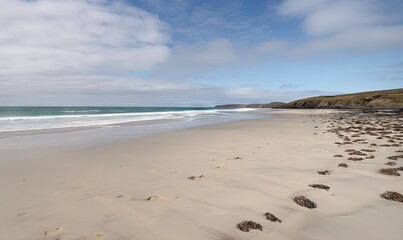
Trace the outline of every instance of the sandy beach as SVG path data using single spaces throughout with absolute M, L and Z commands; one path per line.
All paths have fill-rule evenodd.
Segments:
M 403 235 L 403 203 L 381 198 L 380 194 L 389 191 L 403 193 L 403 179 L 400 175 L 401 159 L 402 117 L 389 117 L 379 118 L 353 115 L 340 117 L 343 112 L 324 110 L 277 110 L 272 113 L 274 117 L 203 126 L 184 130 L 161 133 L 142 138 L 40 159 L 11 161 L 6 159 L 0 160 L 0 239 L 15 240 L 65 240 L 94 239 L 117 240 L 129 239 L 150 240 L 199 240 L 263 239 L 292 240 L 325 239 L 329 240 L 348 239 L 397 239 Z M 262 230 L 241 231 L 236 225 L 246 220 L 260 224 Z M 297 204 L 293 199 L 299 196 L 304 196 L 316 205 L 311 209 Z M 395 168 L 390 176 L 378 171 L 383 168 Z M 265 212 L 279 218 L 266 219 Z M 362 127 L 345 129 L 349 126 Z

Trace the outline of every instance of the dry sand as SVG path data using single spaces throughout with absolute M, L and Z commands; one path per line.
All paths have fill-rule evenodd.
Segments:
M 273 118 L 228 123 L 159 134 L 135 140 L 43 159 L 27 161 L 8 161 L 4 158 L 0 163 L 0 239 L 11 240 L 101 239 L 176 240 L 287 239 L 344 239 L 399 239 L 403 234 L 403 203 L 390 201 L 380 198 L 380 194 L 386 191 L 395 191 L 403 193 L 403 177 L 381 175 L 377 170 L 385 166 L 386 158 L 400 148 L 372 147 L 375 158 L 357 162 L 346 160 L 349 156 L 343 151 L 349 148 L 368 148 L 368 145 L 343 145 L 333 144 L 340 139 L 333 133 L 326 132 L 329 123 L 322 122 L 324 111 L 280 111 L 275 111 Z M 245 220 L 250 220 L 262 225 L 263 231 L 255 230 L 243 232 L 236 228 L 237 224 Z M 316 203 L 318 207 L 310 209 L 297 205 L 292 199 L 297 196 L 304 196 Z M 271 222 L 264 215 L 267 211 L 279 218 L 282 222 Z M 324 184 L 330 187 L 329 191 L 309 187 L 308 184 Z M 329 170 L 331 175 L 319 175 L 316 171 Z M 348 163 L 348 168 L 337 167 L 340 162 Z M 370 142 L 381 143 L 385 140 L 375 140 Z M 335 158 L 336 153 L 344 156 Z

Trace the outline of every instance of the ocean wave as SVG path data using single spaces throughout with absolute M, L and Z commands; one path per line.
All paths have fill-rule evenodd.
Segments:
M 175 111 L 153 112 L 140 112 L 120 113 L 116 113 L 94 114 L 77 114 L 55 115 L 33 116 L 20 116 L 0 117 L 0 121 L 7 121 L 28 120 L 54 119 L 71 118 L 87 118 L 106 117 L 110 117 L 133 116 L 143 116 L 158 115 L 181 114 L 185 115 L 194 116 L 201 114 L 208 113 L 220 113 L 243 112 L 256 110 L 251 108 L 243 108 L 239 109 L 228 109 L 224 110 L 220 109 L 206 110 L 197 110 Z
M 87 113 L 95 112 L 99 112 L 102 110 L 67 110 L 62 112 L 67 113 L 82 113 L 89 112 Z
M 71 114 L 47 116 L 24 116 L 2 117 L 0 119 L 1 124 L 0 127 L 0 132 L 5 132 L 31 130 L 51 129 L 55 129 L 77 127 L 82 127 L 101 126 L 112 125 L 142 121 L 182 119 L 189 121 L 200 118 L 211 117 L 228 114 L 239 112 L 246 112 L 255 110 L 253 109 L 232 109 L 228 110 L 222 109 L 212 109 L 210 110 L 196 110 L 176 111 L 154 112 L 118 113 L 98 114 L 77 114 L 75 115 Z

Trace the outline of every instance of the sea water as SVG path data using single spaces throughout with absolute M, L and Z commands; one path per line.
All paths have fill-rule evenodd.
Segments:
M 256 118 L 269 116 L 261 110 L 255 109 L 224 109 L 189 107 L 0 107 L 0 161 L 5 158 L 9 159 L 16 158 L 33 158 L 45 153 L 49 154 L 55 152 L 79 149 L 104 144 L 141 137 L 160 132 L 187 128 L 209 124 Z

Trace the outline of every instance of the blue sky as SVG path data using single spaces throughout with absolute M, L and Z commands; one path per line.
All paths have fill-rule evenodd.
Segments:
M 303 97 L 403 87 L 403 2 L 398 0 L 255 0 L 251 1 L 225 0 L 206 1 L 198 0 L 33 0 L 0 0 L 2 5 L 0 14 L 0 105 L 98 105 L 207 106 L 226 103 L 252 103 L 278 101 L 289 101 Z

